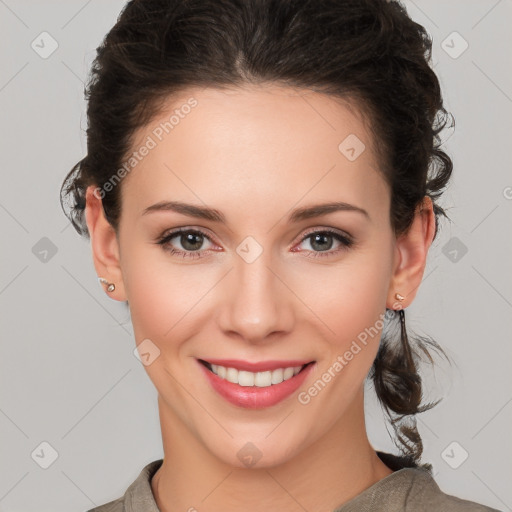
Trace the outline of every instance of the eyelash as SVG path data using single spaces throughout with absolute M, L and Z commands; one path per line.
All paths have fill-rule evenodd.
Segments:
M 182 258 L 202 258 L 202 253 L 207 251 L 185 251 L 177 250 L 168 245 L 172 239 L 181 234 L 198 234 L 204 237 L 208 240 L 213 243 L 210 237 L 204 232 L 198 229 L 180 228 L 169 233 L 158 239 L 156 243 L 164 247 L 164 249 L 172 255 L 178 256 Z M 308 231 L 300 241 L 299 245 L 306 240 L 316 234 L 327 234 L 332 236 L 342 244 L 342 247 L 336 250 L 322 251 L 306 251 L 309 252 L 314 253 L 313 258 L 334 256 L 350 248 L 354 245 L 354 240 L 349 236 L 345 236 L 334 230 L 326 228 L 327 229 Z

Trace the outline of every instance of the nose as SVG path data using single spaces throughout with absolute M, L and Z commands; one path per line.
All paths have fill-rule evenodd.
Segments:
M 255 261 L 248 263 L 242 258 L 235 258 L 234 267 L 224 281 L 217 317 L 220 329 L 228 336 L 236 336 L 250 343 L 273 342 L 278 334 L 282 335 L 291 331 L 294 323 L 294 316 L 292 299 L 294 295 L 287 286 L 284 277 L 272 267 L 270 259 L 264 251 Z

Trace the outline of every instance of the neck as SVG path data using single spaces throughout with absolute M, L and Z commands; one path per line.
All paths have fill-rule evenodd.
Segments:
M 261 468 L 237 468 L 225 464 L 211 453 L 172 412 L 159 396 L 159 406 L 164 452 L 164 462 L 152 479 L 151 486 L 160 512 L 171 512 L 177 510 L 199 510 L 207 508 L 209 512 L 234 512 L 243 509 L 253 512 L 266 511 L 280 508 L 284 510 L 313 510 L 329 512 L 350 500 L 375 483 L 393 472 L 380 459 L 368 441 L 364 418 L 364 396 L 362 388 L 359 396 L 340 419 L 325 434 L 295 456 L 280 464 Z

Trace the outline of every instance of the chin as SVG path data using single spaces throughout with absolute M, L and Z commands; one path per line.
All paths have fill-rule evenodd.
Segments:
M 285 464 L 295 457 L 301 445 L 299 440 L 295 439 L 288 435 L 283 437 L 282 433 L 275 432 L 267 436 L 273 430 L 265 428 L 263 434 L 258 430 L 253 437 L 249 434 L 242 436 L 237 436 L 225 440 L 225 443 L 220 443 L 218 438 L 211 439 L 206 441 L 206 445 L 212 455 L 227 465 L 239 469 L 268 469 Z M 275 435 L 274 439 L 270 438 Z

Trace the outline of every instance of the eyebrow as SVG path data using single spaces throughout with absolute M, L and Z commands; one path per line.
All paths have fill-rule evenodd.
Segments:
M 162 201 L 148 207 L 143 211 L 142 216 L 157 211 L 171 211 L 188 216 L 226 224 L 226 218 L 223 213 L 213 208 L 194 205 L 177 201 Z M 338 211 L 348 211 L 361 213 L 370 221 L 370 217 L 367 211 L 357 206 L 344 202 L 332 202 L 321 204 L 295 209 L 288 217 L 287 222 L 292 223 L 301 221 L 324 215 Z

